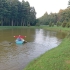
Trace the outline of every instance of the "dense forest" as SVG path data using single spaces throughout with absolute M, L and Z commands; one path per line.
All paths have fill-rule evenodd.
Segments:
M 50 27 L 55 25 L 65 27 L 70 27 L 70 0 L 68 2 L 68 7 L 67 8 L 63 10 L 64 9 L 60 9 L 58 13 L 52 13 L 48 14 L 47 12 L 41 17 L 37 19 L 37 24 L 35 24 L 39 26 L 40 25 L 49 25 Z
M 38 25 L 36 26 L 43 25 L 49 25 L 50 27 L 55 25 L 65 27 L 70 27 L 70 0 L 68 2 L 68 7 L 65 9 L 60 9 L 58 13 L 52 13 L 48 14 L 47 12 L 41 17 L 36 19 L 36 12 L 34 7 L 30 7 L 30 5 L 28 1 L 21 0 L 23 1 L 21 2 L 18 0 L 0 0 L 0 26 L 33 26 Z
M 30 7 L 30 5 L 28 1 L 24 2 L 26 1 L 22 0 L 22 2 L 21 2 L 18 0 L 0 0 L 0 26 L 24 26 L 31 25 L 32 26 L 36 24 L 36 12 L 34 7 Z

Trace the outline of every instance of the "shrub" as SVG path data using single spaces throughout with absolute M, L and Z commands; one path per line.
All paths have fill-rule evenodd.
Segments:
M 53 26 L 52 25 L 51 21 L 49 24 L 49 27 Z
M 27 26 L 29 27 L 30 25 L 28 22 Z
M 36 23 L 36 26 L 40 26 L 40 23 Z
M 62 24 L 62 27 L 66 27 L 67 22 L 64 21 Z
M 69 29 L 70 25 L 70 23 L 69 21 L 66 25 L 66 27 L 68 27 Z
M 59 26 L 61 26 L 61 22 L 57 21 L 56 25 Z
M 54 26 L 54 23 L 52 23 L 52 26 Z

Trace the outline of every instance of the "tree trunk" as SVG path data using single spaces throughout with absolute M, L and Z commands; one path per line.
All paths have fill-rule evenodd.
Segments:
M 13 18 L 12 20 L 12 27 L 13 25 Z
M 17 22 L 17 27 L 18 25 L 18 20 Z
M 1 19 L 1 26 L 3 26 L 3 19 Z
M 23 19 L 21 19 L 21 27 L 23 23 Z
M 25 25 L 25 21 L 24 19 L 23 26 Z

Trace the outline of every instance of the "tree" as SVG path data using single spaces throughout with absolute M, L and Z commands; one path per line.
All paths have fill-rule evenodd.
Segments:
M 20 26 L 29 24 L 34 25 L 35 23 L 36 17 L 35 13 L 36 13 L 34 8 L 33 7 L 34 11 L 31 11 L 32 6 L 31 8 L 30 5 L 28 1 L 24 2 L 26 1 L 22 0 L 22 2 L 21 2 L 18 0 L 0 0 L 0 25 L 3 26 L 4 24 L 4 26 L 8 25 L 9 27 L 9 25 L 16 26 L 14 25 L 18 26 L 16 25 L 22 25 Z M 31 20 L 32 19 L 34 20 Z
M 49 17 L 47 12 L 45 12 L 45 14 L 41 17 L 39 18 L 39 22 L 41 25 L 45 25 L 49 24 Z
M 30 25 L 35 25 L 36 24 L 35 20 L 36 22 L 36 14 L 35 9 L 36 8 L 32 7 L 30 9 L 30 15 L 29 19 L 30 21 Z
M 70 28 L 68 27 L 70 27 L 70 22 L 67 22 L 66 27 Z
M 67 22 L 65 20 L 62 25 L 62 27 L 66 27 Z

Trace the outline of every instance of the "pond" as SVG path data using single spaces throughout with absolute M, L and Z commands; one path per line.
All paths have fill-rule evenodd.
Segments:
M 58 46 L 61 42 L 62 40 L 66 35 L 66 34 L 59 32 L 48 31 L 43 29 L 33 29 L 29 28 L 31 29 L 27 28 L 29 29 L 23 28 L 19 28 L 21 29 L 12 29 L 0 30 L 0 70 L 23 70 L 24 68 L 29 62 L 38 57 L 42 54 L 51 49 Z M 26 36 L 25 41 L 26 39 L 27 43 L 21 45 L 17 45 L 15 42 L 15 38 L 12 36 L 16 35 L 20 35 L 18 34 Z

